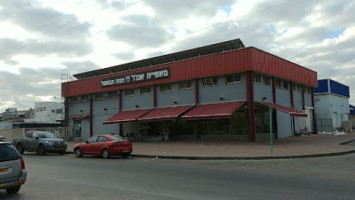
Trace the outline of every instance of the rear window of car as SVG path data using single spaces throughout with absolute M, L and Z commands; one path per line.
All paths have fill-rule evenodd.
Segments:
M 122 141 L 125 139 L 115 136 L 110 136 L 110 138 L 114 141 Z
M 0 145 L 0 162 L 2 162 L 7 161 L 20 159 L 20 156 L 16 149 L 11 145 L 9 144 L 3 144 L 5 145 Z

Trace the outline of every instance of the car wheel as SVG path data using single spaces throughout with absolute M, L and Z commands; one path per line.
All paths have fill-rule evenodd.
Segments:
M 110 154 L 108 150 L 106 149 L 105 148 L 102 152 L 102 157 L 105 159 L 110 158 Z
M 65 152 L 66 151 L 61 151 L 60 150 L 59 155 L 63 155 Z
M 75 156 L 78 157 L 82 157 L 82 153 L 80 149 L 81 148 L 76 148 L 74 154 L 75 152 Z
M 45 155 L 46 151 L 45 153 L 45 149 L 43 145 L 40 145 L 38 148 L 38 154 L 41 155 Z
M 128 158 L 130 154 L 123 154 L 122 157 L 126 159 L 127 158 Z
M 21 155 L 24 153 L 24 149 L 22 144 L 18 144 L 16 147 L 16 148 Z
M 21 186 L 19 186 L 15 187 L 7 188 L 6 190 L 8 194 L 12 194 L 16 193 L 20 190 Z

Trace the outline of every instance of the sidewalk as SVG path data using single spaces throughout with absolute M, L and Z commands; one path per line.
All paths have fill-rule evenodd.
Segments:
M 133 150 L 132 157 L 164 158 L 177 159 L 194 159 L 198 160 L 225 159 L 262 159 L 295 158 L 316 157 L 342 155 L 350 153 L 355 153 L 355 134 L 337 135 L 322 135 L 316 134 L 309 136 L 293 137 L 274 140 L 273 153 L 271 153 L 270 142 L 244 142 L 222 141 L 185 141 L 163 142 L 133 142 Z M 73 149 L 72 148 L 76 142 L 68 142 L 68 153 L 72 153 Z M 354 141 L 346 145 L 341 145 L 341 143 L 345 143 L 350 141 Z

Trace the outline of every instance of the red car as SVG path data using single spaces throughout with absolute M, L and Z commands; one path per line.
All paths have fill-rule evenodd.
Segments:
M 129 141 L 119 136 L 115 135 L 98 135 L 91 137 L 88 139 L 83 143 L 75 144 L 73 148 L 74 153 L 76 157 L 81 157 L 84 155 L 100 155 L 104 158 L 108 158 L 112 155 L 124 156 L 123 157 L 123 158 L 127 158 L 131 153 L 133 150 L 132 143 Z

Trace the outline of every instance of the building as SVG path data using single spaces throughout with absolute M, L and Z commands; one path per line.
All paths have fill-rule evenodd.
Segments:
M 317 73 L 291 62 L 253 47 L 245 47 L 241 40 L 238 39 L 224 42 L 120 65 L 73 75 L 79 80 L 68 82 L 62 84 L 62 95 L 65 99 L 67 123 L 73 134 L 84 139 L 96 134 L 111 133 L 120 134 L 132 132 L 145 138 L 154 137 L 160 137 L 165 133 L 170 133 L 172 137 L 183 139 L 217 139 L 257 141 L 269 138 L 270 128 L 276 138 L 288 137 L 300 132 L 305 128 L 312 132 L 314 125 L 313 87 L 317 87 Z
M 349 110 L 349 97 L 350 99 L 349 87 L 345 85 L 330 79 L 323 79 L 318 81 L 318 87 L 314 89 L 315 109 L 317 121 L 317 132 L 331 132 L 337 129 L 341 129 L 345 126 L 344 123 L 348 123 L 350 111 Z
M 35 103 L 34 116 L 33 121 L 39 123 L 62 123 L 64 119 L 65 114 L 64 113 L 64 103 L 62 102 L 37 102 Z
M 3 112 L 2 117 L 3 121 L 14 120 L 12 119 L 17 119 L 17 108 L 8 108 L 4 111 L 6 112 Z

